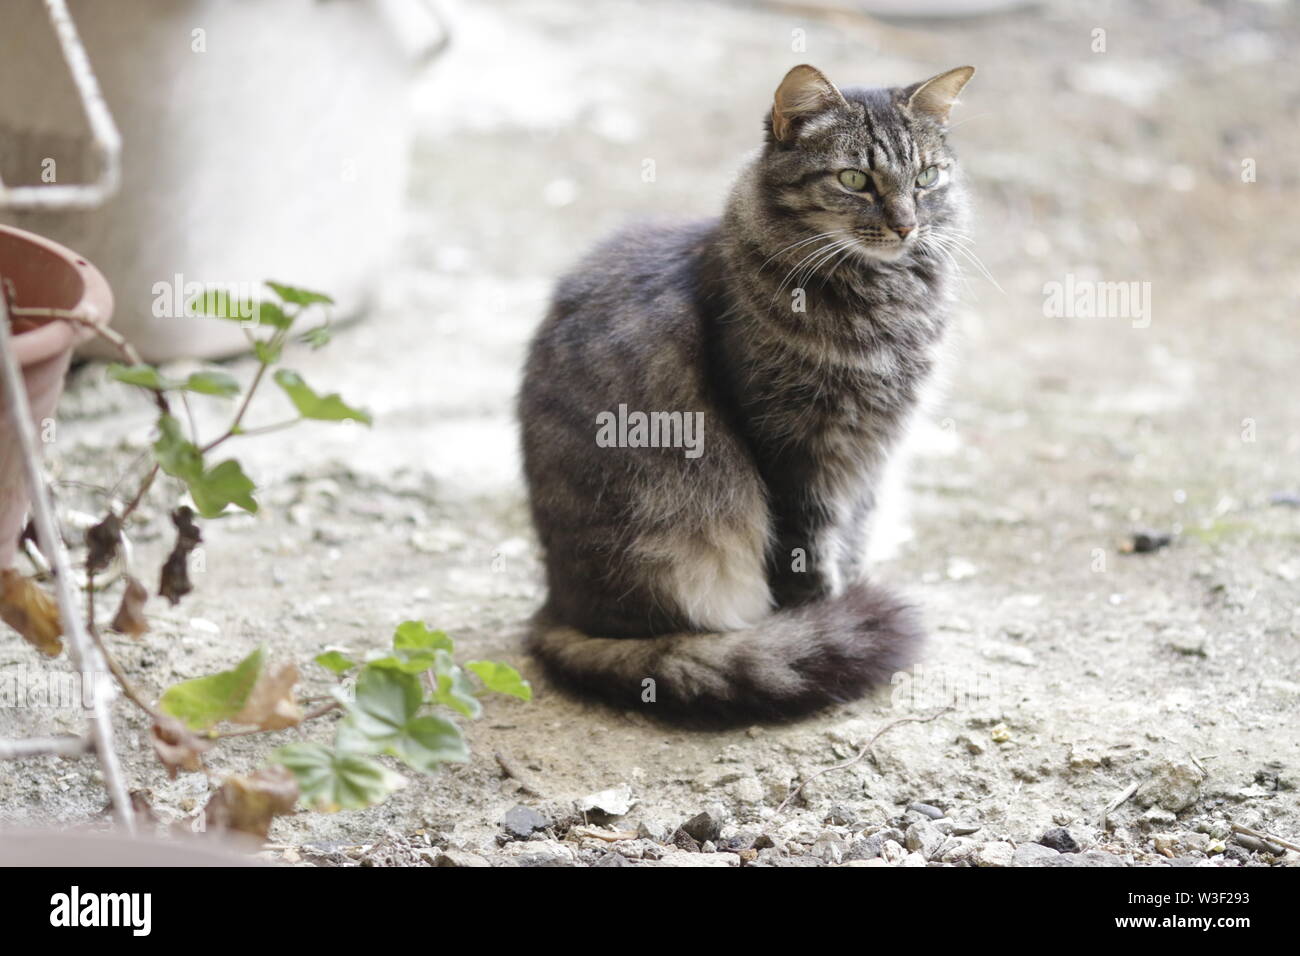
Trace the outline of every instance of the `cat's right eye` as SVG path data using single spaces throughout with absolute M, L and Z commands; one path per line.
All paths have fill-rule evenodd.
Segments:
M 845 169 L 840 172 L 838 177 L 841 183 L 846 187 L 854 191 L 860 192 L 865 190 L 868 186 L 869 180 L 866 174 L 859 170 L 853 169 Z

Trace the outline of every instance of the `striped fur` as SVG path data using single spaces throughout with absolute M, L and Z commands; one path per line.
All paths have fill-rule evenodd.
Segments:
M 945 329 L 952 264 L 948 236 L 961 227 L 965 207 L 959 168 L 945 141 L 947 108 L 971 72 L 965 68 L 904 89 L 839 91 L 810 66 L 790 72 L 775 99 L 765 147 L 740 175 L 722 219 L 694 224 L 629 228 L 601 245 L 559 283 L 550 312 L 532 342 L 519 401 L 525 468 L 533 517 L 546 560 L 548 595 L 529 644 L 554 682 L 583 695 L 679 722 L 707 725 L 794 718 L 831 703 L 853 699 L 906 664 L 920 642 L 920 627 L 902 602 L 863 580 L 867 535 L 887 464 L 934 370 Z M 679 447 L 608 447 L 597 440 L 599 422 L 615 409 L 697 414 L 703 427 L 702 454 L 690 457 Z M 838 174 L 846 168 L 869 174 L 869 188 L 850 190 Z M 943 176 L 932 189 L 914 185 L 924 168 L 942 165 Z

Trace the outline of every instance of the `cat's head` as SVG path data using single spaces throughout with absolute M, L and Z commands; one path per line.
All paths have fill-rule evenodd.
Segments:
M 837 89 L 820 71 L 806 64 L 791 69 L 778 88 L 767 124 L 767 143 L 761 162 L 765 207 L 782 220 L 783 232 L 844 238 L 842 245 L 878 261 L 898 261 L 923 248 L 935 249 L 945 242 L 945 231 L 960 228 L 964 202 L 954 156 L 945 144 L 949 112 L 975 69 L 965 65 L 907 87 L 883 89 L 855 88 Z

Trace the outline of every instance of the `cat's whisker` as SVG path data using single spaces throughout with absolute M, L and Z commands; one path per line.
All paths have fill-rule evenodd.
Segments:
M 760 272 L 764 270 L 771 262 L 786 253 L 809 243 L 845 232 L 843 229 L 836 229 L 799 240 L 779 250 L 767 258 L 759 268 Z

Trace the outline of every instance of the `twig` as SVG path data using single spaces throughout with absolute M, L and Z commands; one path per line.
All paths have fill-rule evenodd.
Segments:
M 906 723 L 926 723 L 932 721 L 945 714 L 951 712 L 954 708 L 948 707 L 926 717 L 913 716 L 901 718 L 886 725 L 876 732 L 854 757 L 840 764 L 825 768 L 815 773 L 792 790 L 777 808 L 776 813 L 782 812 L 792 800 L 799 796 L 807 785 L 816 779 L 831 772 L 848 768 L 858 763 L 869 753 L 876 742 L 889 730 Z
M 1099 829 L 1105 832 L 1108 828 L 1108 816 L 1121 805 L 1127 801 L 1136 793 L 1140 786 L 1140 782 L 1136 781 L 1131 784 L 1111 801 L 1103 810 L 1101 816 Z
M 515 765 L 502 752 L 498 751 L 494 755 L 495 760 L 505 775 L 519 783 L 521 792 L 540 799 L 544 799 L 543 795 Z
M 207 739 L 220 739 L 269 733 L 288 728 L 278 728 L 270 729 L 257 727 L 241 730 L 227 731 L 208 734 Z M 304 723 L 326 715 L 341 707 L 340 703 L 336 700 L 331 702 L 305 714 L 301 720 L 295 726 L 300 726 Z
M 56 595 L 63 628 L 68 638 L 69 655 L 75 668 L 83 673 L 95 674 L 103 671 L 104 661 L 87 634 L 72 588 L 72 572 L 39 462 L 37 442 L 21 367 L 13 354 L 8 301 L 6 295 L 0 294 L 0 360 L 6 404 L 21 451 L 40 546 L 54 570 Z M 133 812 L 114 745 L 108 695 L 99 692 L 97 682 L 89 717 L 90 732 L 116 819 L 127 833 L 134 832 Z
M 1300 852 L 1300 845 L 1267 833 L 1250 828 L 1240 824 L 1232 823 L 1231 827 L 1233 831 L 1239 833 L 1272 843 L 1293 851 Z
M 82 756 L 94 752 L 94 742 L 88 737 L 68 735 L 48 738 L 34 738 L 19 740 L 0 740 L 0 760 L 9 759 L 17 759 L 34 756 L 53 755 L 68 758 Z

